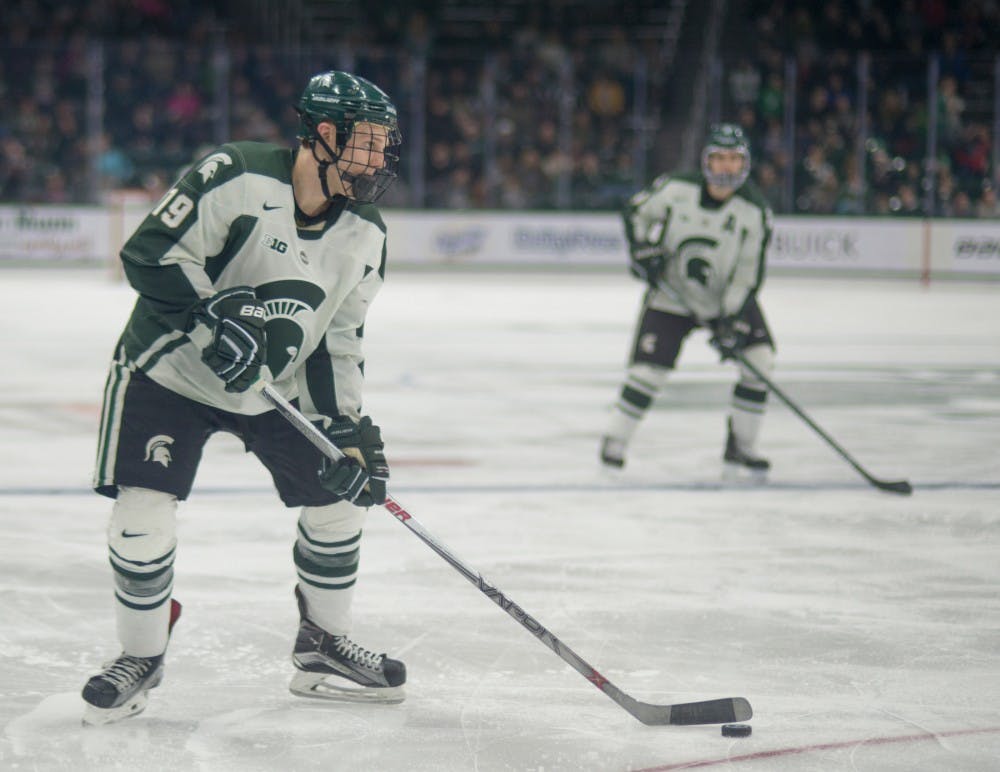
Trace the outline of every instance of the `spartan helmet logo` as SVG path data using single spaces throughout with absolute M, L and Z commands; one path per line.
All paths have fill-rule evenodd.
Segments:
M 197 172 L 201 175 L 203 183 L 207 183 L 217 172 L 221 165 L 232 165 L 232 160 L 229 155 L 221 152 L 217 152 L 205 159 L 199 167 Z
M 711 266 L 709 262 L 702 258 L 697 257 L 688 261 L 686 267 L 687 277 L 701 284 L 702 286 L 707 287 L 709 282 L 709 276 L 711 272 Z
M 289 279 L 270 282 L 257 287 L 256 296 L 263 301 L 266 309 L 267 363 L 273 377 L 277 379 L 291 366 L 309 354 L 316 344 L 307 347 L 306 330 L 310 325 L 309 319 L 321 305 L 326 296 L 322 288 L 309 282 Z
M 146 444 L 144 461 L 158 463 L 167 468 L 172 460 L 169 446 L 174 443 L 175 439 L 167 435 L 155 435 Z
M 312 310 L 308 304 L 296 299 L 287 297 L 266 300 L 267 318 L 266 328 L 268 341 L 267 363 L 273 375 L 278 376 L 295 360 L 302 348 L 304 341 L 304 331 L 295 318 L 298 314 Z

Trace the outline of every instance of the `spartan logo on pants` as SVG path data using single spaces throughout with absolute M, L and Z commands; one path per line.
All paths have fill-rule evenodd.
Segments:
M 296 361 L 302 352 L 306 329 L 310 326 L 308 322 L 299 320 L 315 312 L 326 296 L 325 292 L 317 285 L 301 280 L 282 280 L 265 284 L 256 289 L 256 296 L 264 303 L 267 313 L 267 319 L 265 327 L 267 338 L 267 364 L 274 378 L 278 379 L 285 370 Z
M 167 435 L 155 435 L 146 444 L 144 461 L 161 464 L 163 467 L 167 468 L 172 460 L 169 446 L 175 442 L 174 438 Z

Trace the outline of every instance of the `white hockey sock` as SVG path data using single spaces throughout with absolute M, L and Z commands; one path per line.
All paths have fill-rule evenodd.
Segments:
M 324 630 L 334 635 L 348 635 L 352 626 L 352 608 L 354 588 L 353 584 L 349 587 L 337 590 L 333 590 L 322 588 L 300 581 L 299 588 L 305 600 L 308 611 L 308 619 Z
M 324 507 L 303 507 L 294 554 L 300 589 L 305 601 L 308 619 L 329 633 L 337 635 L 347 635 L 351 628 L 353 595 L 359 564 L 361 529 L 366 510 L 344 501 Z
M 170 610 L 171 606 L 169 598 L 153 609 L 137 609 L 124 605 L 119 597 L 115 599 L 116 623 L 119 639 L 122 644 L 123 653 L 139 657 L 151 657 L 163 654 L 167 646 L 169 634 Z
M 741 377 L 733 389 L 730 416 L 730 424 L 737 447 L 746 454 L 754 454 L 764 414 L 766 410 L 767 388 L 748 368 L 740 366 Z M 774 350 L 768 345 L 753 345 L 744 351 L 745 358 L 762 374 L 769 377 L 774 368 Z
M 764 389 L 749 387 L 739 382 L 733 391 L 730 415 L 730 424 L 737 447 L 745 453 L 751 454 L 755 452 L 757 440 L 765 411 L 767 393 Z
M 625 446 L 629 443 L 640 423 L 640 419 L 623 412 L 617 405 L 613 407 L 607 424 L 604 436 L 609 437 L 620 442 Z
M 612 409 L 605 435 L 619 441 L 625 446 L 630 442 L 641 421 L 651 406 L 669 374 L 669 370 L 658 368 L 645 364 L 635 364 L 628 367 L 619 397 Z
M 160 655 L 165 651 L 168 642 L 174 560 L 176 551 L 175 522 L 177 501 L 172 495 L 143 488 L 122 487 L 119 491 L 108 527 L 109 554 L 114 576 L 116 625 L 123 652 L 132 656 L 148 657 Z

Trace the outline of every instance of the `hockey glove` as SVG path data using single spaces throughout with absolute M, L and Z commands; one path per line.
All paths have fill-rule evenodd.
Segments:
M 719 353 L 722 361 L 732 358 L 744 349 L 747 344 L 751 330 L 748 322 L 737 316 L 726 316 L 711 321 L 710 326 L 712 333 L 710 343 Z
M 661 245 L 633 244 L 630 251 L 630 262 L 629 269 L 632 276 L 646 282 L 651 287 L 656 287 L 664 271 L 670 255 L 666 248 Z
M 253 287 L 240 286 L 221 291 L 204 302 L 195 314 L 214 329 L 212 342 L 202 351 L 202 359 L 225 384 L 226 392 L 239 393 L 246 391 L 257 378 L 266 358 L 266 336 L 265 331 L 266 311 L 262 302 L 257 299 Z
M 386 499 L 389 468 L 384 453 L 384 445 L 379 427 L 373 423 L 370 417 L 364 416 L 357 425 L 347 417 L 339 417 L 323 430 L 335 445 L 345 453 L 345 457 L 337 461 L 324 458 L 319 471 L 319 479 L 324 488 L 358 506 L 366 507 L 383 504 Z

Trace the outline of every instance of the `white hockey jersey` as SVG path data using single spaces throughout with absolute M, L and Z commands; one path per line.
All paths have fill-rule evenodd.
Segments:
M 266 307 L 267 360 L 260 377 L 270 380 L 287 399 L 299 397 L 301 410 L 308 416 L 360 416 L 363 373 L 362 337 L 366 312 L 384 280 L 386 249 L 385 226 L 375 206 L 339 199 L 316 221 L 297 220 L 291 181 L 293 151 L 265 143 L 240 142 L 223 145 L 195 164 L 163 197 L 123 247 L 121 257 L 125 275 L 140 296 L 115 352 L 119 361 L 142 370 L 160 385 L 196 401 L 236 413 L 259 414 L 272 408 L 253 390 L 239 395 L 226 392 L 222 381 L 200 359 L 213 332 L 192 313 L 198 303 L 226 288 L 250 285 Z
M 724 202 L 717 202 L 704 194 L 704 180 L 700 174 L 672 176 L 664 175 L 631 198 L 623 213 L 626 234 L 632 253 L 647 252 L 652 247 L 663 246 L 669 258 L 658 288 L 651 290 L 646 305 L 659 310 L 684 315 L 693 315 L 701 322 L 738 313 L 763 282 L 766 251 L 772 230 L 772 213 L 759 190 L 748 182 Z

